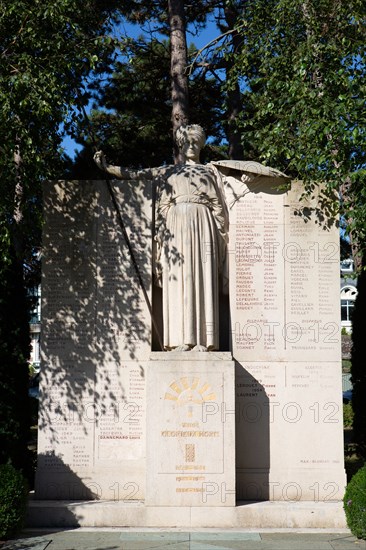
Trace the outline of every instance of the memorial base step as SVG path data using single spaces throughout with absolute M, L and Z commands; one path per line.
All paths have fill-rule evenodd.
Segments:
M 282 529 L 286 528 L 301 529 L 305 528 L 340 529 L 346 528 L 346 521 L 342 502 L 240 502 L 234 507 L 186 507 L 146 506 L 142 501 L 125 503 L 120 501 L 61 501 L 31 500 L 28 508 L 27 527 L 90 527 L 173 528 L 233 528 Z

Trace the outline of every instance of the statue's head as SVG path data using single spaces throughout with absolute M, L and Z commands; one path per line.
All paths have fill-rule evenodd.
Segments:
M 202 127 L 198 125 L 187 125 L 179 127 L 176 133 L 176 141 L 180 150 L 181 150 L 187 160 L 191 159 L 195 161 L 199 161 L 199 155 L 200 151 L 204 146 L 206 142 L 206 136 L 204 131 Z
M 194 136 L 198 142 L 198 143 L 202 149 L 206 142 L 206 136 L 204 131 L 201 126 L 196 124 L 191 124 L 193 125 L 188 125 L 179 127 L 176 132 L 176 142 L 181 150 L 186 142 L 187 142 L 189 135 Z

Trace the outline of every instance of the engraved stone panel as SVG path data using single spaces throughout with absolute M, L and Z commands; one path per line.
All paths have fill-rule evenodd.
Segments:
M 83 498 L 130 499 L 143 498 L 145 485 L 145 361 L 151 351 L 151 326 L 150 315 L 105 182 L 75 181 L 46 183 L 44 188 L 45 210 L 43 273 L 42 286 L 42 368 L 38 451 L 39 457 L 36 481 L 36 498 Z M 152 188 L 149 183 L 112 182 L 125 226 L 148 295 L 151 299 Z
M 45 185 L 42 362 L 39 437 L 39 459 L 36 480 L 36 498 L 131 500 L 144 498 L 147 474 L 148 506 L 233 506 L 235 502 L 235 459 L 237 466 L 237 499 L 242 500 L 330 500 L 342 498 L 344 484 L 340 363 L 338 231 L 334 220 L 326 219 L 318 207 L 319 197 L 303 202 L 301 182 L 293 182 L 290 190 L 273 178 L 260 178 L 246 184 L 228 175 L 226 182 L 226 195 L 230 216 L 229 267 L 230 333 L 231 349 L 235 364 L 236 397 L 234 405 L 234 364 L 229 353 L 151 353 L 151 318 L 123 236 L 105 182 L 59 182 Z M 147 293 L 151 300 L 152 262 L 152 188 L 148 183 L 112 182 Z M 145 378 L 148 383 L 147 429 L 145 425 Z
M 339 237 L 336 220 L 325 219 L 318 207 L 319 196 L 315 196 L 311 201 L 301 200 L 302 190 L 301 182 L 293 182 L 290 190 L 273 187 L 276 181 L 250 187 L 229 177 L 232 182 L 227 193 L 230 217 L 229 267 L 230 277 L 230 303 L 232 330 L 232 349 L 236 359 L 257 360 L 259 353 L 262 360 L 284 361 L 298 359 L 298 354 L 304 351 L 309 360 L 338 360 L 340 344 L 339 325 L 339 299 L 334 289 L 338 288 L 339 268 Z
M 190 352 L 188 353 L 154 353 L 148 366 L 147 375 L 147 408 L 149 412 L 147 419 L 147 485 L 146 504 L 162 506 L 235 506 L 235 421 L 234 398 L 234 366 L 229 353 L 208 353 Z
M 237 478 L 238 498 L 244 500 L 292 500 L 314 500 L 315 488 L 318 500 L 338 499 L 342 498 L 345 484 L 342 437 L 343 425 L 341 395 L 341 379 L 338 373 L 339 365 L 327 362 L 320 363 L 304 362 L 264 363 L 259 361 L 250 363 L 243 362 L 237 366 L 236 390 L 237 402 Z
M 343 460 L 343 431 L 340 352 L 339 261 L 339 233 L 336 220 L 327 218 L 319 207 L 321 190 L 315 191 L 312 200 L 300 199 L 303 191 L 301 182 L 292 182 L 291 188 L 277 187 L 275 178 L 245 184 L 230 177 L 227 192 L 230 216 L 230 303 L 233 357 L 236 361 L 236 386 L 237 494 L 239 500 L 329 500 L 342 498 L 346 481 Z

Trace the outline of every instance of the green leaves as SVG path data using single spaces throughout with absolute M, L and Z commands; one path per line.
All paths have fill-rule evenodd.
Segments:
M 352 182 L 343 205 L 355 232 L 359 237 L 359 243 L 366 251 L 366 243 L 362 241 L 366 226 L 364 180 L 363 168 L 365 164 L 366 138 L 365 80 L 366 72 L 365 40 L 366 4 L 360 1 L 338 2 L 334 0 L 315 1 L 311 0 L 248 0 L 245 5 L 246 34 L 243 50 L 236 55 L 236 65 L 241 68 L 248 81 L 249 86 L 245 93 L 241 125 L 244 144 L 255 150 L 257 159 L 264 160 L 291 175 L 304 180 L 306 184 L 313 181 L 326 182 L 329 188 L 341 188 L 348 179 Z
M 113 46 L 112 41 L 104 39 L 112 20 L 108 12 L 116 8 L 117 0 L 0 0 L 0 211 L 0 391 L 1 415 L 0 438 L 0 462 L 5 462 L 10 458 L 17 467 L 27 468 L 30 463 L 27 456 L 28 424 L 27 402 L 29 342 L 28 304 L 25 288 L 27 284 L 33 287 L 38 279 L 35 275 L 37 262 L 35 251 L 41 247 L 41 184 L 43 180 L 62 177 L 65 167 L 60 149 L 61 137 L 61 124 L 67 122 L 75 102 L 76 93 L 92 68 L 107 62 Z
M 363 31 L 353 23 L 365 13 L 356 12 L 352 2 L 339 8 L 334 0 L 325 0 L 319 3 L 290 0 L 262 2 L 248 1 L 245 16 L 248 22 L 246 48 L 237 55 L 236 63 L 251 67 L 248 77 L 251 90 L 245 94 L 251 116 L 250 122 L 243 112 L 242 128 L 245 133 L 249 130 L 255 140 L 261 156 L 273 152 L 272 159 L 284 170 L 291 164 L 294 175 L 305 178 L 324 177 L 324 162 L 328 164 L 327 178 L 332 183 L 337 176 L 338 182 L 343 176 L 338 169 L 334 170 L 330 166 L 339 162 L 334 153 L 340 142 L 347 145 L 347 155 L 342 159 L 347 165 L 347 174 L 358 153 L 353 147 L 353 141 L 359 139 L 360 116 L 364 119 L 354 95 L 359 96 L 364 88 L 363 79 L 355 74 L 355 58 L 360 74 L 364 75 L 365 59 L 357 55 L 364 40 Z M 293 154 L 293 160 L 289 159 L 289 148 Z
M 13 216 L 15 183 L 21 181 L 23 220 L 30 206 L 39 195 L 41 179 L 61 176 L 61 156 L 59 149 L 61 138 L 60 127 L 66 120 L 75 101 L 75 91 L 92 69 L 105 62 L 113 48 L 113 39 L 104 37 L 112 21 L 109 12 L 117 6 L 116 0 L 98 1 L 94 0 L 9 0 L 1 2 L 0 19 L 0 34 L 2 38 L 0 46 L 0 134 L 3 150 L 0 156 L 0 168 L 2 175 L 2 207 L 9 221 Z M 21 160 L 16 172 L 14 153 L 15 143 L 19 147 Z

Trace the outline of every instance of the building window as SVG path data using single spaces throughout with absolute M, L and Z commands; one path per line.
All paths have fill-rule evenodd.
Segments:
M 39 366 L 40 362 L 40 335 L 41 334 L 37 333 L 31 335 L 31 352 L 30 361 L 35 367 Z
M 354 305 L 354 301 L 350 300 L 341 300 L 341 320 L 344 321 L 352 321 L 352 316 Z
M 357 289 L 353 286 L 346 286 L 341 289 L 341 321 L 350 323 L 352 321 L 352 317 L 355 301 L 357 294 Z
M 341 261 L 340 264 L 341 273 L 353 273 L 354 269 L 354 263 L 353 259 L 348 258 Z

